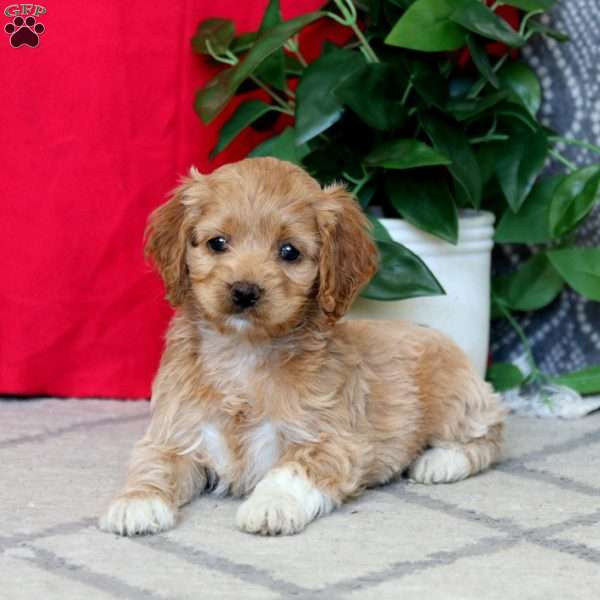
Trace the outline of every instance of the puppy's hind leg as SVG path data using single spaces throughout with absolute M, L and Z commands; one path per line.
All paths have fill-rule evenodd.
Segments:
M 454 392 L 441 403 L 443 417 L 432 432 L 428 449 L 415 460 L 409 469 L 409 478 L 416 482 L 428 484 L 459 481 L 486 469 L 499 459 L 502 440 L 503 422 L 505 411 L 499 403 L 490 386 L 472 372 L 463 373 L 464 377 L 456 377 L 455 381 L 460 381 L 460 385 L 453 385 Z

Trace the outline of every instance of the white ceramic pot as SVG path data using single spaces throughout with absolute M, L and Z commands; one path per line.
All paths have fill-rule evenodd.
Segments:
M 486 369 L 489 341 L 491 252 L 493 245 L 494 215 L 487 211 L 462 211 L 459 220 L 459 241 L 457 245 L 453 245 L 422 231 L 401 219 L 380 219 L 395 241 L 401 243 L 417 254 L 428 266 L 446 291 L 446 295 L 388 302 L 358 298 L 348 316 L 352 319 L 403 319 L 426 325 L 445 332 L 466 352 L 479 372 L 483 375 Z

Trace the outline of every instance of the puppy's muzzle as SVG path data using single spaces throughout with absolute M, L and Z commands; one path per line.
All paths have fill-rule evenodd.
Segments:
M 231 289 L 231 300 L 236 309 L 243 310 L 247 309 L 256 305 L 262 295 L 262 291 L 257 284 L 246 281 L 237 281 L 232 284 Z

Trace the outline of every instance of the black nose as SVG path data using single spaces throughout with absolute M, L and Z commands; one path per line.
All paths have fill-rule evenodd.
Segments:
M 231 296 L 233 304 L 240 309 L 245 309 L 255 305 L 259 300 L 261 293 L 260 288 L 255 284 L 245 281 L 239 281 L 232 284 L 231 289 Z

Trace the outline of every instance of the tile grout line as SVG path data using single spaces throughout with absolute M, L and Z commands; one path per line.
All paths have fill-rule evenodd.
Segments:
M 596 550 L 585 545 L 585 544 L 573 542 L 565 539 L 551 539 L 544 538 L 534 541 L 540 546 L 563 553 L 570 554 L 582 560 L 596 564 L 600 564 L 600 551 Z
M 358 583 L 361 589 L 366 589 L 387 581 L 394 581 L 412 573 L 453 563 L 460 559 L 472 556 L 484 556 L 513 546 L 521 542 L 527 542 L 562 553 L 566 553 L 595 564 L 600 563 L 600 552 L 587 546 L 564 540 L 547 539 L 549 535 L 554 535 L 558 532 L 563 533 L 571 528 L 582 525 L 592 525 L 600 521 L 600 511 L 587 515 L 577 515 L 560 524 L 526 530 L 506 519 L 497 519 L 486 514 L 464 509 L 450 503 L 404 490 L 401 498 L 410 502 L 448 515 L 478 523 L 501 532 L 504 536 L 500 538 L 481 538 L 474 544 L 486 547 L 474 551 L 472 544 L 455 551 L 429 554 L 428 559 L 411 563 L 395 563 L 394 567 L 402 569 L 400 573 L 396 572 L 390 567 L 383 572 L 369 574 L 333 584 L 322 591 L 352 591 Z M 381 492 L 399 497 L 399 494 L 382 489 Z M 445 560 L 435 562 L 436 555 L 444 556 Z M 367 585 L 360 585 L 363 581 Z
M 28 543 L 33 542 L 56 535 L 69 535 L 77 533 L 97 522 L 96 518 L 89 517 L 78 521 L 68 522 L 50 526 L 35 533 L 23 534 L 17 534 L 10 536 L 0 537 L 0 552 Z
M 332 593 L 339 592 L 343 593 L 353 591 L 358 589 L 365 590 L 377 585 L 398 579 L 438 567 L 450 565 L 461 559 L 489 555 L 512 547 L 518 544 L 521 540 L 508 536 L 492 538 L 481 538 L 474 542 L 452 551 L 441 551 L 429 553 L 424 559 L 415 561 L 400 561 L 392 564 L 382 570 L 373 572 L 357 577 L 334 583 L 319 589 L 318 591 L 325 594 L 327 600 L 332 597 Z
M 498 548 L 489 550 L 494 552 L 513 545 L 523 540 L 560 552 L 572 554 L 582 559 L 596 563 L 600 562 L 600 552 L 586 546 L 563 540 L 548 540 L 548 536 L 581 525 L 591 525 L 600 520 L 600 513 L 591 515 L 576 515 L 564 523 L 526 530 L 505 519 L 499 519 L 412 492 L 403 491 L 402 498 L 410 502 L 423 505 L 433 510 L 476 522 L 505 534 L 506 538 L 499 538 Z M 230 574 L 247 581 L 272 589 L 289 597 L 299 598 L 318 597 L 325 589 L 329 592 L 327 598 L 333 600 L 335 592 L 351 590 L 360 585 L 360 580 L 370 578 L 369 574 L 355 579 L 351 579 L 319 589 L 306 588 L 271 576 L 268 572 L 251 566 L 233 562 L 216 555 L 168 540 L 171 549 L 180 548 L 173 553 L 184 552 L 187 561 L 189 552 L 200 555 L 202 560 L 209 560 L 219 572 Z M 594 496 L 599 495 L 600 490 L 567 478 L 563 479 L 546 471 L 525 466 L 524 462 L 570 451 L 600 440 L 600 430 L 585 434 L 579 438 L 548 446 L 502 463 L 497 470 L 525 478 L 539 479 L 548 483 Z M 73 431 L 90 429 L 110 423 L 123 423 L 146 419 L 149 415 L 133 415 L 119 418 L 110 417 L 90 422 L 76 424 L 57 430 L 0 442 L 0 448 L 24 443 L 42 441 Z M 423 570 L 452 563 L 460 559 L 473 544 L 453 552 L 432 553 L 424 561 L 394 563 L 403 573 L 390 573 L 384 580 L 390 580 Z M 80 521 L 53 526 L 38 533 L 0 539 L 0 549 L 58 534 L 74 534 L 96 521 L 91 518 Z M 132 538 L 139 542 L 154 546 L 156 550 L 172 553 L 160 547 L 168 539 L 161 538 Z M 64 560 L 55 555 L 47 557 L 64 565 Z M 399 496 L 394 491 L 381 488 L 379 492 Z M 486 555 L 484 548 L 472 555 Z M 489 545 L 485 537 L 476 543 Z M 131 587 L 133 593 L 148 595 Z M 515 536 L 522 536 L 522 539 L 510 539 Z M 100 579 L 107 577 L 99 574 Z M 156 540 L 151 542 L 141 540 Z
M 245 581 L 280 592 L 285 588 L 296 599 L 301 592 L 310 592 L 311 590 L 280 579 L 273 578 L 269 573 L 245 564 L 237 563 L 216 555 L 211 554 L 203 550 L 192 548 L 174 542 L 163 536 L 138 536 L 127 538 L 133 542 L 145 545 L 155 550 L 164 552 L 191 563 L 215 570 L 226 575 L 233 575 Z M 19 535 L 8 537 L 0 537 L 0 553 L 8 551 L 9 556 L 25 560 L 38 564 L 39 561 L 10 554 L 10 550 L 16 547 L 25 547 L 36 552 L 50 552 L 35 546 L 28 545 L 55 535 L 75 535 L 96 524 L 97 519 L 92 517 L 49 527 L 37 533 Z M 60 556 L 54 555 L 53 562 L 62 561 L 66 564 Z M 165 550 L 164 545 L 177 547 L 174 551 Z M 189 561 L 190 555 L 200 555 L 197 560 Z M 106 577 L 99 573 L 99 577 Z
M 600 510 L 590 515 L 577 515 L 560 524 L 527 530 L 516 525 L 509 520 L 492 517 L 487 514 L 461 508 L 444 501 L 421 495 L 406 489 L 405 483 L 401 495 L 396 489 L 382 488 L 377 492 L 395 496 L 412 503 L 465 520 L 476 522 L 504 534 L 503 538 L 482 538 L 475 543 L 454 551 L 432 553 L 423 561 L 394 563 L 395 572 L 389 567 L 383 572 L 375 573 L 335 583 L 320 589 L 306 588 L 290 582 L 273 577 L 268 571 L 242 564 L 202 550 L 187 546 L 161 536 L 131 538 L 131 540 L 151 547 L 156 550 L 182 558 L 187 562 L 198 564 L 278 592 L 289 598 L 316 598 L 327 592 L 327 600 L 334 600 L 339 597 L 337 593 L 351 590 L 356 587 L 365 588 L 424 570 L 452 563 L 464 557 L 484 555 L 488 552 L 484 548 L 478 549 L 473 545 L 483 545 L 492 553 L 511 547 L 521 541 L 527 541 L 560 552 L 568 553 L 595 563 L 599 561 L 600 553 L 583 545 L 560 540 L 548 540 L 547 537 L 577 526 L 594 524 L 600 520 Z M 0 546 L 9 547 L 50 536 L 75 534 L 94 523 L 95 519 L 89 518 L 83 520 L 51 527 L 39 533 L 16 536 Z M 371 581 L 375 576 L 380 579 Z
M 509 536 L 520 536 L 520 540 L 527 541 L 546 547 L 555 540 L 547 539 L 551 536 L 564 533 L 577 526 L 590 526 L 600 522 L 600 509 L 590 514 L 578 514 L 560 523 L 530 529 L 526 529 L 513 523 L 509 520 L 495 518 L 483 513 L 463 509 L 454 504 L 405 490 L 402 494 L 394 493 L 393 489 L 390 494 L 408 501 L 408 502 L 473 522 L 475 522 L 499 531 Z M 582 558 L 596 562 L 596 552 L 599 558 L 600 553 L 582 544 L 578 544 L 579 549 L 588 549 L 590 553 L 581 552 Z M 556 550 L 563 551 L 557 546 Z
M 258 585 L 281 593 L 285 593 L 296 598 L 303 592 L 311 593 L 313 590 L 273 576 L 268 570 L 256 568 L 252 565 L 239 563 L 218 555 L 174 541 L 164 536 L 142 536 L 130 538 L 136 543 L 144 545 L 160 552 L 164 552 L 197 566 L 199 565 L 209 569 L 215 570 L 223 574 L 232 575 L 246 582 Z
M 452 503 L 416 493 L 409 490 L 397 491 L 393 489 L 387 493 L 416 505 L 421 506 L 459 518 L 480 524 L 505 534 L 521 536 L 524 541 L 534 537 L 536 542 L 578 526 L 591 526 L 600 522 L 600 509 L 590 513 L 580 513 L 569 518 L 562 522 L 535 528 L 524 528 L 505 518 L 499 519 L 477 511 L 464 509 Z
M 595 443 L 600 441 L 600 428 L 587 433 L 556 444 L 548 444 L 539 450 L 532 451 L 517 457 L 504 460 L 500 464 L 509 467 L 531 461 L 536 461 L 546 457 L 578 449 L 583 446 Z
M 118 599 L 126 598 L 132 600 L 160 599 L 164 597 L 149 590 L 133 586 L 114 576 L 97 572 L 85 566 L 70 562 L 50 551 L 35 546 L 25 545 L 27 549 L 33 552 L 34 557 L 30 557 L 11 555 L 11 557 L 27 562 L 42 570 L 69 580 L 81 583 L 89 587 L 108 594 Z
M 498 471 L 527 479 L 541 481 L 559 487 L 559 488 L 572 491 L 593 497 L 600 496 L 600 489 L 595 487 L 575 480 L 568 477 L 556 475 L 549 471 L 535 467 L 531 467 L 521 464 L 504 465 L 500 464 L 494 468 Z
M 571 517 L 560 523 L 557 523 L 529 530 L 529 534 L 539 536 L 542 538 L 549 538 L 563 533 L 573 528 L 585 526 L 592 526 L 598 524 L 600 521 L 600 509 L 599 509 L 592 513 L 582 514 Z
M 149 419 L 149 413 L 142 415 L 133 415 L 122 417 L 106 417 L 102 419 L 77 423 L 53 430 L 35 434 L 27 435 L 16 438 L 0 441 L 0 450 L 19 446 L 28 443 L 36 443 L 43 442 L 70 433 L 78 431 L 87 431 L 104 425 L 117 424 L 122 424 Z
M 382 493 L 389 494 L 407 501 L 411 504 L 428 508 L 461 519 L 481 524 L 496 531 L 509 535 L 521 535 L 525 530 L 510 519 L 493 517 L 484 513 L 469 509 L 464 509 L 459 506 L 449 502 L 437 499 L 427 495 L 423 495 L 407 489 L 411 484 L 406 483 L 397 484 L 389 490 L 381 489 Z

